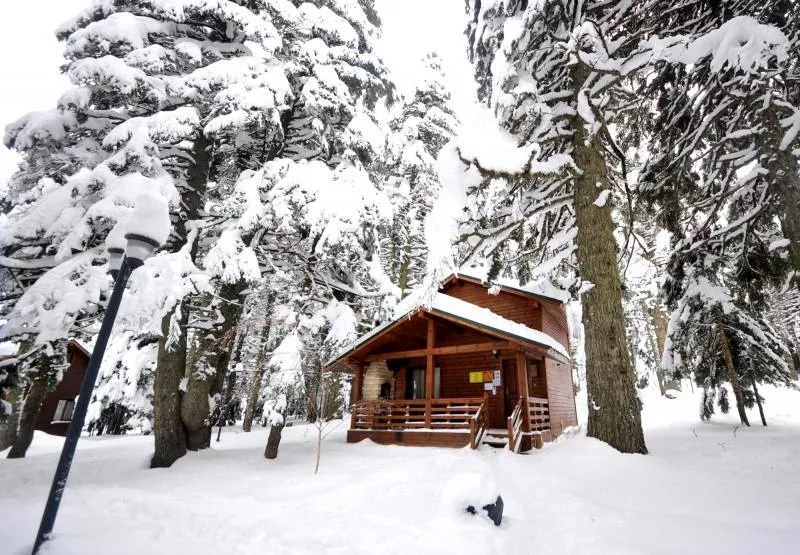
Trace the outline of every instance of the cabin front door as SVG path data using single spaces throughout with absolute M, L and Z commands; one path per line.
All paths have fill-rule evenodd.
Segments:
M 513 359 L 503 359 L 501 362 L 501 384 L 495 388 L 494 392 L 488 391 L 488 403 L 489 427 L 494 428 L 506 428 L 507 424 L 507 418 L 514 409 L 518 398 L 516 372 L 516 361 Z

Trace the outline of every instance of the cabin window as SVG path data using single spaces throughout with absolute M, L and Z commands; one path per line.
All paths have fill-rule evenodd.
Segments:
M 425 399 L 425 394 L 424 388 L 425 382 L 425 369 L 417 367 L 408 369 L 408 375 L 406 385 L 406 399 Z
M 75 404 L 74 400 L 62 399 L 58 401 L 55 413 L 53 419 L 54 422 L 71 422 Z
M 408 374 L 406 384 L 406 399 L 426 399 L 425 388 L 425 367 L 408 368 Z M 441 394 L 441 368 L 437 366 L 434 370 L 434 393 L 433 398 L 440 398 Z

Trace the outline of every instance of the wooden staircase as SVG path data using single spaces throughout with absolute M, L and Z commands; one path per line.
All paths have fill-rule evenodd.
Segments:
M 497 448 L 507 448 L 509 441 L 508 430 L 503 428 L 487 428 L 481 441 L 481 445 L 486 445 Z

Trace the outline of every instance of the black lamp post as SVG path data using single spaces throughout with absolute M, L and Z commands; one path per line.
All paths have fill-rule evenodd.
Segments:
M 36 555 L 41 546 L 49 537 L 53 528 L 78 441 L 83 428 L 88 407 L 99 370 L 128 279 L 132 271 L 141 266 L 144 262 L 160 245 L 158 241 L 143 235 L 130 233 L 124 236 L 127 241 L 127 249 L 107 241 L 109 256 L 109 272 L 114 279 L 114 285 L 99 333 L 84 377 L 79 395 L 67 433 L 33 548 L 32 555 Z

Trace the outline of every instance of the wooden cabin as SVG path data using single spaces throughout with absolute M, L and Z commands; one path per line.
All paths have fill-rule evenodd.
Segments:
M 85 373 L 91 353 L 77 341 L 69 340 L 67 348 L 68 367 L 61 380 L 53 391 L 47 393 L 37 417 L 36 429 L 54 435 L 65 436 L 74 411 L 76 398 L 79 394 Z
M 328 364 L 328 370 L 353 373 L 353 398 L 348 443 L 368 439 L 385 444 L 473 447 L 486 443 L 519 451 L 555 438 L 567 427 L 577 424 L 572 375 L 569 354 L 569 336 L 564 305 L 558 299 L 520 287 L 502 286 L 489 289 L 477 278 L 461 274 L 449 278 L 430 302 L 419 306 L 398 307 L 396 318 L 362 337 Z

